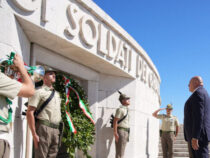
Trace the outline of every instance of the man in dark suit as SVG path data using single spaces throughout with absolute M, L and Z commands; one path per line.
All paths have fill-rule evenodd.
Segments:
M 209 96 L 207 92 L 204 88 L 203 85 L 203 81 L 201 77 L 199 76 L 194 76 L 190 81 L 188 87 L 189 85 L 189 91 L 193 93 L 192 94 L 186 102 L 185 104 L 184 111 L 184 133 L 185 139 L 188 143 L 190 158 L 209 158 L 208 153 L 209 153 L 208 148 L 208 143 L 210 140 L 210 100 Z

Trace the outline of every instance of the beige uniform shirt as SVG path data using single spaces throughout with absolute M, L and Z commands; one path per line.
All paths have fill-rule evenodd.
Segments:
M 61 121 L 61 99 L 59 93 L 56 91 L 53 98 L 50 101 L 46 106 L 39 114 L 37 117 L 38 119 L 42 120 L 46 120 L 50 122 L 55 124 L 59 124 Z M 45 85 L 42 86 L 42 87 L 36 90 L 34 96 L 33 96 L 30 98 L 29 99 L 28 105 L 36 108 L 39 109 L 42 104 L 48 99 L 52 92 L 52 89 Z
M 0 73 L 0 116 L 1 116 L 6 119 L 8 118 L 8 107 L 7 103 L 5 99 L 7 96 L 10 99 L 14 99 L 16 97 L 20 90 L 22 85 L 21 83 L 8 77 L 1 72 Z M 10 124 L 6 125 L 0 119 L 0 132 L 8 132 L 10 128 Z
M 127 106 L 119 106 L 121 107 L 117 109 L 116 112 L 115 117 L 119 119 L 119 120 L 124 117 L 127 113 L 128 110 L 128 115 L 127 116 L 122 122 L 118 124 L 118 127 L 129 128 L 129 110 Z
M 162 120 L 162 124 L 161 129 L 163 131 L 176 131 L 176 127 L 180 125 L 179 124 L 178 119 L 174 116 L 173 115 L 169 116 L 168 116 L 164 114 L 160 114 L 156 116 L 158 117 L 157 118 Z

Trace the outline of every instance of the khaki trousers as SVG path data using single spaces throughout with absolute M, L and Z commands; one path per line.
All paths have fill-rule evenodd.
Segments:
M 161 142 L 163 154 L 163 158 L 173 158 L 173 150 L 174 136 L 175 138 L 174 132 L 164 132 L 163 130 L 161 138 Z
M 10 145 L 9 144 L 6 140 L 0 139 L 0 158 L 9 158 L 10 156 Z
M 129 138 L 129 134 L 128 131 L 126 131 L 122 129 L 118 129 L 118 133 L 119 137 L 118 142 L 115 141 L 116 153 L 116 158 L 123 158 L 125 149 L 127 143 Z
M 45 125 L 41 124 L 37 122 L 36 125 L 36 130 L 38 137 L 39 135 L 39 140 L 38 149 L 35 149 L 35 158 L 56 158 L 58 152 L 59 144 L 59 133 L 60 135 L 59 129 L 52 128 Z

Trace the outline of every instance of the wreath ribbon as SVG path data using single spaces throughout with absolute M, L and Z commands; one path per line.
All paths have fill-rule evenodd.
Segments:
M 70 90 L 72 90 L 76 95 L 79 102 L 79 106 L 82 110 L 83 112 L 86 116 L 87 117 L 90 119 L 93 124 L 95 124 L 95 123 L 92 116 L 88 110 L 84 103 L 80 97 L 78 93 L 71 85 L 70 79 L 65 76 L 62 78 L 64 78 L 66 94 L 66 98 L 65 103 L 66 106 L 69 105 L 70 101 Z M 65 106 L 66 111 L 66 115 L 67 121 L 69 125 L 70 129 L 71 132 L 76 133 L 76 130 L 74 126 L 71 118 L 69 112 L 68 112 L 66 107 Z
M 1 116 L 0 115 L 0 120 L 4 122 L 5 124 L 9 124 L 12 120 L 12 111 L 11 104 L 12 106 L 12 101 L 10 100 L 6 97 L 5 99 L 9 107 L 8 110 L 8 118 L 7 119 Z
M 68 106 L 70 101 L 69 98 L 70 94 L 70 90 L 67 85 L 71 82 L 70 81 L 68 78 L 68 82 L 66 79 L 67 82 L 65 82 L 66 92 L 66 99 L 65 103 L 66 107 L 65 105 L 65 110 L 67 121 L 69 125 L 70 129 L 70 131 L 76 134 L 77 133 L 76 129 L 73 124 L 73 122 L 70 116 L 70 114 L 67 110 L 67 104 Z

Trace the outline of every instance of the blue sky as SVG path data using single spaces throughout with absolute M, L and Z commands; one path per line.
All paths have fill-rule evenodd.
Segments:
M 188 84 L 191 77 L 197 75 L 201 75 L 204 81 L 204 86 L 210 94 L 210 0 L 128 0 L 93 0 L 100 7 L 134 38 L 145 50 L 152 60 L 159 72 L 162 81 L 161 82 L 160 92 L 162 101 L 161 107 L 165 107 L 169 103 L 173 103 L 174 107 L 173 114 L 178 117 L 181 124 L 183 121 L 183 111 L 185 102 L 191 94 L 188 89 Z

